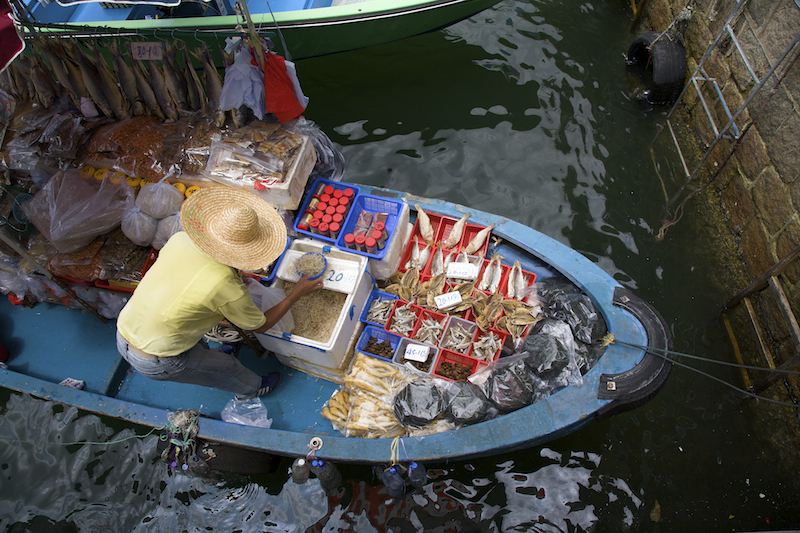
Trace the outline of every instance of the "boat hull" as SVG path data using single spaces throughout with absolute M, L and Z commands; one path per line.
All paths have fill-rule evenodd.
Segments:
M 436 0 L 432 1 L 372 0 L 363 2 L 330 7 L 260 14 L 251 12 L 252 21 L 262 36 L 270 38 L 276 45 L 275 51 L 288 56 L 283 46 L 285 42 L 289 58 L 296 60 L 352 50 L 387 43 L 439 29 L 469 17 L 495 4 L 497 0 Z M 66 25 L 52 24 L 40 26 L 36 32 L 68 33 L 74 37 L 118 36 L 137 36 L 144 38 L 155 35 L 192 41 L 196 39 L 207 42 L 213 50 L 228 36 L 240 35 L 235 29 L 238 22 L 236 16 L 206 16 L 147 20 L 65 20 Z
M 447 202 L 417 197 L 394 191 L 361 186 L 362 192 L 405 199 L 411 204 L 418 203 L 429 212 L 458 218 L 468 210 L 471 222 L 484 225 L 495 223 L 493 234 L 537 258 L 581 288 L 592 300 L 598 313 L 602 315 L 611 334 L 626 342 L 610 344 L 580 384 L 571 385 L 529 406 L 482 423 L 428 436 L 403 438 L 404 452 L 410 460 L 425 461 L 455 460 L 494 455 L 539 445 L 575 431 L 597 420 L 638 406 L 652 398 L 664 384 L 671 368 L 669 360 L 649 352 L 667 353 L 673 348 L 669 331 L 663 319 L 651 306 L 635 297 L 589 259 L 557 241 L 514 221 Z M 125 386 L 128 365 L 116 355 L 108 353 L 118 364 L 111 366 L 105 379 L 92 390 L 75 390 L 38 375 L 33 365 L 20 363 L 20 370 L 0 370 L 0 385 L 8 389 L 75 406 L 84 410 L 152 427 L 167 425 L 170 409 L 159 407 L 158 402 L 178 404 L 190 396 L 184 391 L 195 388 L 207 404 L 213 402 L 207 388 L 175 384 L 181 389 L 170 389 L 168 384 L 140 378 L 137 385 Z M 339 462 L 356 463 L 385 463 L 391 455 L 391 439 L 344 438 L 324 422 L 298 430 L 283 429 L 280 421 L 271 429 L 252 428 L 205 417 L 200 420 L 198 438 L 289 457 L 305 455 L 313 438 L 321 439 L 322 445 L 316 455 Z M 319 411 L 321 402 L 303 407 L 297 396 L 319 395 L 323 402 L 336 386 L 323 380 L 293 376 L 286 383 L 282 405 L 272 394 L 263 400 L 273 414 L 302 417 L 303 408 Z M 72 344 L 59 370 L 62 376 L 91 369 L 81 368 L 79 357 L 82 347 Z M 28 331 L 17 332 L 13 326 L 7 331 L 28 336 Z M 301 380 L 313 388 L 300 390 Z M 114 329 L 111 323 L 106 325 L 110 337 Z M 85 314 L 66 311 L 83 319 Z M 208 409 L 195 404 L 205 415 Z

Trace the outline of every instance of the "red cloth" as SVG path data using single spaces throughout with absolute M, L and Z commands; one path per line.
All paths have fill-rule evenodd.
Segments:
M 0 71 L 4 70 L 24 49 L 25 46 L 24 41 L 20 36 L 12 18 L 13 12 L 7 0 L 0 0 Z
M 265 53 L 265 71 L 264 76 L 265 94 L 267 111 L 273 114 L 283 123 L 300 116 L 305 109 L 298 101 L 295 95 L 293 84 L 286 71 L 285 61 L 282 56 L 272 53 Z

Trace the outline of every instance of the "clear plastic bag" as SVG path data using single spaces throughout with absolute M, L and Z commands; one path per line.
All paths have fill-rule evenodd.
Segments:
M 330 139 L 315 123 L 301 116 L 284 124 L 284 128 L 291 132 L 306 136 L 310 138 L 317 155 L 317 161 L 308 181 L 309 186 L 318 178 L 323 178 L 332 181 L 341 181 L 345 167 L 345 161 L 343 156 Z
M 257 183 L 271 178 L 278 181 L 283 180 L 283 160 L 274 152 L 258 152 L 258 156 L 254 150 L 223 142 L 217 135 L 211 145 L 207 164 L 201 175 L 216 182 L 239 188 L 253 189 Z
M 272 419 L 268 417 L 268 411 L 261 401 L 259 397 L 249 400 L 239 401 L 235 399 L 231 399 L 222 410 L 221 415 L 222 420 L 229 423 L 265 428 L 270 428 L 272 423 Z
M 167 182 L 168 175 L 156 183 L 147 184 L 142 187 L 136 198 L 135 205 L 143 212 L 158 220 L 165 218 L 169 215 L 179 212 L 183 201 L 184 197 L 178 189 Z
M 140 246 L 149 246 L 154 238 L 158 227 L 159 221 L 147 214 L 137 207 L 133 207 L 125 212 L 121 221 L 121 228 L 126 237 L 134 243 Z
M 115 173 L 108 172 L 98 187 L 95 181 L 85 179 L 81 171 L 73 169 L 56 173 L 40 191 L 30 200 L 22 204 L 24 214 L 34 225 L 62 253 L 72 252 L 83 248 L 95 238 L 108 232 L 120 224 L 123 214 L 133 205 L 134 191 L 123 178 Z
M 525 351 L 529 354 L 526 359 L 526 363 L 533 373 L 546 383 L 551 393 L 562 388 L 574 383 L 582 383 L 582 378 L 576 356 L 576 345 L 571 328 L 567 323 L 552 319 L 544 319 L 528 336 L 525 341 Z
M 245 278 L 245 282 L 255 305 L 263 312 L 264 312 L 278 304 L 286 298 L 286 294 L 282 289 L 275 287 L 266 287 L 256 280 L 249 278 Z M 281 332 L 291 332 L 295 325 L 291 310 L 290 310 L 271 328 Z
M 166 217 L 158 222 L 156 232 L 152 239 L 151 245 L 157 250 L 160 250 L 164 246 L 171 236 L 183 229 L 180 222 L 180 217 L 179 212 Z

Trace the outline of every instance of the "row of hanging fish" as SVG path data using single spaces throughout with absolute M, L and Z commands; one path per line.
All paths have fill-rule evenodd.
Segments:
M 131 116 L 152 115 L 162 120 L 176 121 L 179 117 L 199 112 L 213 115 L 218 127 L 223 127 L 226 117 L 219 104 L 224 81 L 214 64 L 209 51 L 205 45 L 191 51 L 185 46 L 179 49 L 177 43 L 168 44 L 162 41 L 162 61 L 133 59 L 132 42 L 119 40 L 104 44 L 113 61 L 111 65 L 104 59 L 97 41 L 89 40 L 79 42 L 69 39 L 36 37 L 30 41 L 32 53 L 18 56 L 0 76 L 0 87 L 22 102 L 30 100 L 44 107 L 50 107 L 57 96 L 66 94 L 75 106 L 87 117 L 101 114 L 111 119 L 122 120 Z M 232 116 L 237 126 L 244 121 L 240 110 L 232 110 Z M 200 72 L 194 67 L 195 63 L 200 65 Z

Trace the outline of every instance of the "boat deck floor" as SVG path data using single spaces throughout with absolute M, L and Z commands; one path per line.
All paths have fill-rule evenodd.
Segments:
M 233 397 L 232 393 L 202 386 L 151 380 L 133 371 L 117 352 L 115 344 L 115 320 L 104 323 L 90 313 L 51 303 L 41 303 L 32 308 L 14 306 L 4 298 L 0 300 L 0 340 L 9 350 L 8 369 L 56 384 L 68 377 L 85 381 L 85 391 L 116 397 L 121 400 L 168 410 L 196 409 L 206 416 L 219 419 L 222 410 Z M 282 373 L 283 381 L 277 389 L 262 399 L 275 429 L 326 434 L 331 431 L 330 423 L 319 415 L 320 407 L 337 388 L 337 384 L 311 376 L 283 365 L 273 355 L 263 359 L 243 343 L 238 358 L 249 368 L 260 374 L 277 370 Z

